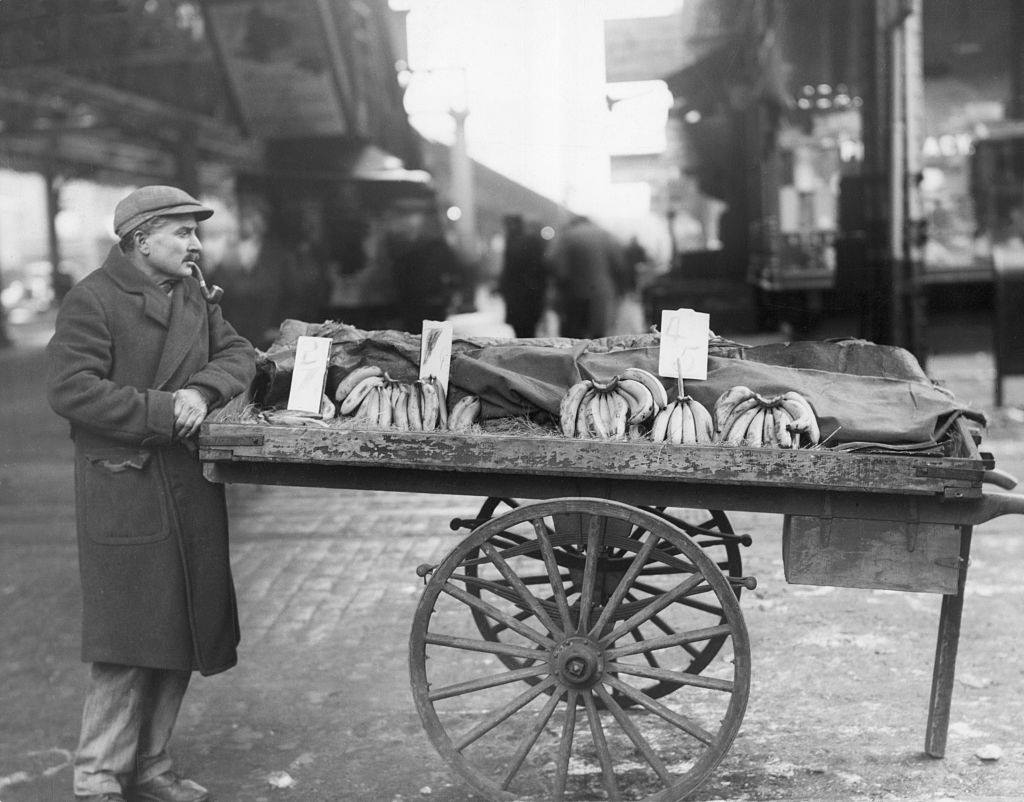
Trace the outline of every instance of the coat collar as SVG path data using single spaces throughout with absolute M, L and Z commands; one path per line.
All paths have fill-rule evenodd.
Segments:
M 171 301 L 163 290 L 148 276 L 136 267 L 120 250 L 115 244 L 109 252 L 103 264 L 102 268 L 121 289 L 130 293 L 142 295 L 145 315 L 166 328 L 170 323 Z
M 111 249 L 102 268 L 119 287 L 129 293 L 142 295 L 144 304 L 144 314 L 167 329 L 167 335 L 154 381 L 154 389 L 160 389 L 167 383 L 190 349 L 202 330 L 200 323 L 206 312 L 206 303 L 202 295 L 197 281 L 191 277 L 184 278 L 169 297 L 152 279 L 137 268 L 115 245 Z

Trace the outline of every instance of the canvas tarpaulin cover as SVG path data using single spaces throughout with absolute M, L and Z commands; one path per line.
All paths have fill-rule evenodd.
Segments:
M 827 445 L 862 442 L 890 445 L 932 443 L 957 415 L 967 412 L 978 419 L 946 390 L 932 382 L 909 351 L 855 339 L 746 346 L 718 338 L 711 338 L 707 380 L 685 380 L 683 390 L 710 410 L 721 393 L 738 384 L 770 397 L 792 389 L 808 398 L 818 418 L 822 437 Z M 655 333 L 588 340 L 469 338 L 453 342 L 449 395 L 452 402 L 465 393 L 482 398 L 482 418 L 522 417 L 557 420 L 559 404 L 567 388 L 584 377 L 606 381 L 630 366 L 657 372 L 660 336 Z M 381 365 L 395 380 L 412 381 L 418 376 L 420 336 L 394 331 L 364 331 L 335 321 L 318 324 L 286 321 L 276 342 L 258 358 L 260 373 L 253 395 L 265 405 L 278 404 L 286 393 L 299 334 L 332 338 L 329 385 L 361 364 Z M 671 398 L 675 396 L 675 380 L 664 380 Z

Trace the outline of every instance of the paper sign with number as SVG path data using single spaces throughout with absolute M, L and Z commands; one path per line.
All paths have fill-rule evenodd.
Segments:
M 291 381 L 288 403 L 288 410 L 319 414 L 321 407 L 321 403 L 326 381 L 327 368 L 332 342 L 331 338 L 304 336 L 298 336 L 296 348 L 295 363 Z
M 421 343 L 420 368 L 419 377 L 425 379 L 432 376 L 436 378 L 447 394 L 452 346 L 453 331 L 451 322 L 444 322 L 423 320 Z
M 662 310 L 661 335 L 658 372 L 662 376 L 703 380 L 707 378 L 709 327 L 709 315 L 689 309 Z

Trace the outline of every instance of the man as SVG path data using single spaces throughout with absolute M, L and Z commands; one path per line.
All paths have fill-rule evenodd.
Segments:
M 397 296 L 397 309 L 401 328 L 408 332 L 420 333 L 423 320 L 445 321 L 453 298 L 454 290 L 465 268 L 459 255 L 447 239 L 441 219 L 435 207 L 414 209 L 399 217 L 386 245 L 390 259 Z
M 611 328 L 616 297 L 615 276 L 621 275 L 622 251 L 609 233 L 585 216 L 576 216 L 553 244 L 550 257 L 561 315 L 561 336 L 588 339 L 607 336 Z
M 545 256 L 546 244 L 539 232 L 532 227 L 528 228 L 522 215 L 514 214 L 505 216 L 505 244 L 502 273 L 499 282 L 499 292 L 505 301 L 506 309 L 505 321 L 513 328 L 516 338 L 534 338 L 548 292 L 548 267 Z
M 254 348 L 225 322 L 218 306 L 206 300 L 192 271 L 202 252 L 196 225 L 214 212 L 173 186 L 146 186 L 131 193 L 115 207 L 114 230 L 120 240 L 100 267 L 71 289 L 63 301 L 47 351 L 50 363 L 48 398 L 53 410 L 70 421 L 75 448 L 76 511 L 83 600 L 83 660 L 93 663 L 73 772 L 75 799 L 97 802 L 124 802 L 128 790 L 141 802 L 204 802 L 210 796 L 204 787 L 175 775 L 167 747 L 192 670 L 211 675 L 235 665 L 239 631 L 229 560 L 227 518 L 223 487 L 204 480 L 193 440 L 208 411 L 245 389 L 255 375 Z

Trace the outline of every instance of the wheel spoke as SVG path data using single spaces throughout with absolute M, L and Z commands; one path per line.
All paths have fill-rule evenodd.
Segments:
M 464 582 L 467 588 L 472 588 L 476 590 L 487 590 L 496 596 L 517 606 L 522 609 L 527 609 L 523 604 L 518 603 L 516 595 L 506 582 L 482 578 L 472 574 L 465 574 L 453 573 L 450 579 Z
M 564 582 L 571 577 L 565 577 L 560 573 L 547 528 L 539 518 L 531 521 L 536 533 L 541 550 L 543 560 L 552 589 L 557 609 L 562 620 L 564 631 L 569 631 L 572 627 L 572 615 L 568 604 Z
M 523 737 L 512 759 L 509 770 L 501 784 L 502 790 L 507 790 L 518 771 L 546 725 L 564 694 L 564 690 L 552 694 L 545 705 L 535 718 L 530 730 Z
M 606 669 L 617 674 L 623 673 L 680 685 L 686 685 L 731 693 L 734 688 L 734 681 L 704 676 L 687 672 L 681 672 L 615 661 L 611 661 L 606 664 Z
M 645 566 L 650 554 L 660 539 L 655 535 L 651 535 L 642 545 L 606 603 L 602 613 L 589 632 L 590 637 L 595 637 L 612 619 L 623 599 L 627 594 L 633 582 Z
M 664 589 L 638 580 L 633 586 L 633 590 L 640 591 L 654 597 L 660 596 L 664 591 Z M 671 572 L 666 572 L 666 574 L 673 573 Z M 635 595 L 631 598 L 636 599 Z
M 532 594 L 496 549 L 485 541 L 481 547 L 508 583 L 515 589 L 519 596 L 549 632 L 556 636 L 563 636 L 563 631 L 552 620 L 537 598 Z
M 432 702 L 507 684 L 546 674 L 551 670 L 546 664 L 509 671 L 487 677 L 478 678 L 442 687 L 429 692 L 428 699 Z
M 709 746 L 714 742 L 714 735 L 687 717 L 673 711 L 642 692 L 613 676 L 605 676 L 604 681 L 621 694 L 631 699 L 678 728 Z
M 624 559 L 636 549 L 630 548 L 625 544 L 630 544 L 640 541 L 644 534 L 650 531 L 647 527 L 635 524 L 633 524 L 630 531 L 625 538 L 624 544 L 614 549 L 610 550 L 609 555 L 612 559 Z
M 556 574 L 554 582 L 549 575 L 539 575 L 520 578 L 527 585 L 537 585 L 551 582 L 554 588 L 556 582 L 560 584 L 570 582 L 572 577 L 568 574 Z
M 526 545 L 529 549 L 530 539 L 520 534 L 506 531 L 495 535 L 492 539 L 492 545 L 496 545 L 504 551 L 513 551 L 521 549 Z M 476 557 L 463 560 L 463 565 L 475 565 L 486 564 L 487 560 L 483 558 Z
M 686 597 L 680 600 L 679 603 L 702 611 L 721 616 L 723 612 L 721 608 L 695 599 L 694 597 L 711 591 L 709 584 L 702 587 L 698 587 L 686 594 Z M 664 593 L 663 589 L 644 583 L 639 582 L 634 585 L 635 589 L 644 591 L 655 597 L 659 597 Z
M 568 766 L 571 755 L 575 727 L 577 696 L 578 692 L 571 688 L 567 695 L 565 718 L 563 725 L 562 735 L 558 750 L 554 794 L 555 802 L 563 802 L 568 773 Z
M 587 547 L 581 595 L 577 632 L 581 634 L 587 632 L 590 610 L 593 603 L 598 565 L 602 518 L 596 515 L 590 515 L 587 530 Z
M 651 618 L 651 623 L 657 628 L 670 637 L 675 634 L 676 630 L 665 622 L 658 614 Z M 700 650 L 687 643 L 683 643 L 682 647 L 692 658 L 696 658 L 700 654 Z M 633 630 L 634 636 L 634 640 L 640 641 L 645 640 L 637 630 Z M 638 602 L 638 600 L 630 594 L 627 599 L 632 602 Z
M 674 588 L 653 599 L 646 605 L 625 621 L 618 625 L 609 633 L 600 638 L 601 645 L 606 646 L 621 637 L 627 632 L 634 629 L 689 592 L 705 579 L 700 573 L 690 576 Z
M 682 574 L 694 574 L 695 568 L 688 562 L 683 562 L 673 557 L 673 564 L 669 565 L 653 563 L 647 567 L 646 571 L 641 574 L 642 577 L 676 577 Z M 666 549 L 659 549 L 658 554 L 664 553 Z
M 538 650 L 497 641 L 473 639 L 434 633 L 428 633 L 424 638 L 426 644 L 442 646 L 468 651 L 497 654 L 526 659 L 534 662 L 540 659 L 544 659 L 544 652 Z
M 601 684 L 597 684 L 594 690 L 605 707 L 612 715 L 622 729 L 645 758 L 666 786 L 671 786 L 672 778 L 665 764 L 657 754 L 629 716 Z
M 506 558 L 535 554 L 537 547 L 535 541 L 522 536 L 516 536 L 517 539 L 512 546 L 500 548 L 502 555 Z M 485 557 L 478 557 L 464 560 L 462 565 L 481 565 L 486 564 L 490 561 Z
M 648 664 L 655 668 L 660 668 L 660 665 L 654 655 L 649 650 L 644 650 L 642 653 Z M 645 638 L 638 630 L 635 629 L 630 631 L 630 635 L 635 642 L 644 642 Z
M 711 614 L 720 617 L 723 615 L 723 609 L 715 605 L 700 601 L 691 597 L 680 600 L 681 604 L 703 612 Z
M 463 579 L 467 585 L 474 585 L 480 587 L 485 587 L 492 589 L 505 587 L 503 583 L 491 581 L 475 578 L 468 574 L 452 574 L 453 578 L 459 579 Z M 550 582 L 550 578 L 546 575 L 539 575 L 522 577 L 519 579 L 527 586 L 544 584 Z M 570 582 L 572 577 L 568 574 L 562 574 L 558 577 L 564 582 Z M 497 590 L 493 590 L 497 595 L 501 595 Z M 486 564 L 482 562 L 479 564 Z
M 556 644 L 553 640 L 524 624 L 488 603 L 454 585 L 449 580 L 441 589 L 448 594 L 497 621 L 501 622 L 508 628 L 546 648 L 554 648 Z
M 654 616 L 651 620 L 652 624 L 667 635 L 673 634 L 675 630 L 659 616 Z M 695 658 L 701 651 L 689 643 L 683 643 L 683 648 L 691 657 Z
M 730 625 L 720 625 L 686 632 L 671 634 L 661 637 L 641 640 L 635 643 L 609 649 L 605 653 L 606 658 L 610 659 L 692 643 L 708 640 L 718 637 L 729 635 L 732 631 Z
M 699 524 L 693 524 L 663 511 L 657 513 L 660 517 L 684 530 L 690 536 L 704 535 L 715 537 L 720 536 L 724 533 L 718 528 L 717 522 L 713 519 L 707 520 Z
M 545 681 L 529 688 L 504 706 L 493 712 L 465 734 L 453 742 L 454 748 L 460 752 L 481 737 L 556 684 L 557 680 L 553 677 Z
M 514 618 L 518 621 L 523 621 L 531 617 L 531 614 L 529 610 L 521 610 L 514 615 Z M 508 627 L 500 623 L 496 623 L 491 629 L 491 634 L 496 636 L 502 632 L 506 631 Z
M 614 765 L 601 722 L 599 713 L 592 694 L 584 691 L 583 695 L 584 703 L 589 721 L 591 733 L 601 768 L 603 783 L 609 800 L 620 800 L 621 798 L 615 776 Z
M 643 571 L 642 576 L 653 576 L 676 575 L 680 573 L 694 573 L 693 566 L 688 566 L 688 570 L 681 572 L 678 567 L 654 564 Z

